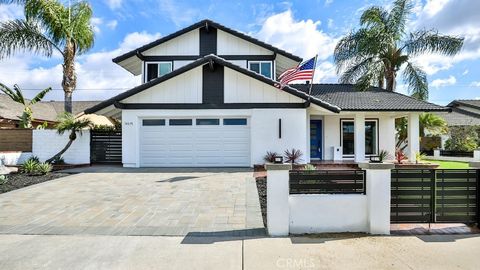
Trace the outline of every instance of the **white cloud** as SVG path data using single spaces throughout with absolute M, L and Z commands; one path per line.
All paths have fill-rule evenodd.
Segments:
M 468 74 L 469 73 L 469 69 L 467 69 L 461 74 L 464 76 Z
M 446 86 L 453 85 L 456 83 L 456 78 L 452 75 L 447 78 L 443 79 L 436 79 L 432 81 L 430 85 L 437 88 Z
M 294 20 L 291 10 L 287 10 L 287 11 L 268 17 L 264 22 L 259 32 L 252 34 L 256 37 L 268 43 L 305 58 L 312 57 L 316 54 L 318 54 L 318 59 L 322 61 L 332 56 L 336 43 L 338 39 L 318 29 L 321 22 L 319 21 L 307 20 Z
M 438 55 L 427 55 L 419 58 L 417 62 L 422 64 L 428 75 L 433 74 L 441 70 L 447 70 L 454 66 L 456 63 L 467 60 L 474 60 L 480 58 L 480 21 L 478 18 L 478 10 L 480 10 L 480 1 L 476 0 L 428 0 L 417 14 L 417 19 L 414 24 L 415 29 L 436 29 L 442 34 L 464 37 L 465 39 L 462 51 L 457 55 L 453 57 Z
M 91 24 L 93 28 L 94 33 L 98 34 L 99 33 L 101 32 L 100 26 L 103 24 L 103 19 L 101 18 L 96 17 L 92 17 L 91 20 Z
M 471 82 L 470 86 L 476 87 L 480 87 L 480 81 L 475 81 Z
M 328 28 L 333 28 L 334 24 L 334 23 L 333 19 L 328 19 L 327 24 Z
M 152 34 L 145 32 L 134 32 L 125 36 L 123 40 L 115 50 L 95 52 L 79 56 L 77 59 L 76 69 L 78 78 L 77 89 L 73 96 L 74 100 L 103 100 L 119 93 L 140 83 L 140 78 L 134 76 L 122 68 L 111 61 L 111 59 L 124 53 L 159 38 L 160 34 Z M 14 57 L 0 61 L 0 81 L 8 85 L 18 84 L 25 89 L 43 89 L 50 86 L 55 89 L 61 89 L 62 70 L 61 66 L 60 59 L 55 59 L 56 65 L 48 67 L 31 67 L 35 64 L 38 64 L 38 58 L 30 55 L 18 55 Z M 55 90 L 48 94 L 46 100 L 50 99 L 63 100 L 63 91 L 59 90 Z M 28 97 L 34 96 L 35 91 L 26 91 Z M 16 69 L 11 69 L 13 65 Z M 86 89 L 96 89 L 94 90 L 84 90 Z
M 328 6 L 333 3 L 334 0 L 325 0 L 324 5 L 327 6 Z
M 118 21 L 116 20 L 112 20 L 110 21 L 105 25 L 111 30 L 115 30 L 118 24 Z
M 122 2 L 124 1 L 121 0 L 107 0 L 105 1 L 109 8 L 113 10 L 120 8 L 122 6 Z
M 182 26 L 185 24 L 190 23 L 197 20 L 202 14 L 201 10 L 195 9 L 190 6 L 186 6 L 180 5 L 179 1 L 171 0 L 163 0 L 159 2 L 159 7 L 163 14 L 167 16 L 177 27 Z
M 21 6 L 13 4 L 0 4 L 0 22 L 22 17 L 23 15 L 23 9 Z

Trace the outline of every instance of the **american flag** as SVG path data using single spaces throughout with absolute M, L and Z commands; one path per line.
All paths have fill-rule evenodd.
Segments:
M 299 64 L 297 67 L 289 69 L 282 73 L 278 78 L 281 86 L 283 86 L 293 81 L 300 80 L 313 80 L 313 78 L 316 62 L 316 56 L 309 60 Z

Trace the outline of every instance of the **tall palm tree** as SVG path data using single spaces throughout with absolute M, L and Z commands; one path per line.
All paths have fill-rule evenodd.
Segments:
M 55 160 L 61 157 L 68 149 L 77 138 L 77 132 L 81 135 L 83 130 L 89 128 L 93 127 L 93 123 L 88 119 L 82 119 L 76 118 L 73 114 L 66 112 L 58 117 L 58 122 L 56 126 L 57 133 L 61 135 L 66 132 L 70 132 L 69 136 L 69 140 L 66 146 L 60 151 L 51 158 L 45 161 L 50 164 L 54 159 Z
M 19 124 L 20 128 L 32 128 L 33 114 L 33 110 L 32 112 L 31 106 L 38 102 L 42 100 L 47 93 L 51 90 L 51 87 L 45 89 L 38 93 L 35 97 L 28 101 L 24 96 L 21 90 L 18 85 L 14 84 L 14 90 L 11 89 L 4 84 L 0 83 L 0 91 L 1 91 L 8 96 L 14 101 L 24 106 L 24 107 L 20 122 Z
M 11 56 L 15 53 L 21 51 L 26 51 L 49 57 L 56 51 L 62 55 L 63 59 L 63 74 L 62 85 L 65 96 L 65 111 L 72 112 L 72 94 L 76 87 L 77 81 L 75 69 L 75 58 L 77 54 L 83 53 L 90 49 L 94 43 L 94 32 L 91 24 L 92 10 L 87 1 L 80 1 L 76 2 L 70 6 L 65 6 L 57 0 L 0 0 L 0 4 L 17 4 L 24 5 L 25 18 L 11 20 L 0 23 L 0 59 Z
M 412 11 L 413 5 L 413 0 L 395 0 L 391 11 L 386 10 L 382 7 L 371 7 L 364 11 L 360 19 L 360 29 L 345 36 L 337 43 L 334 53 L 334 58 L 337 69 L 337 73 L 341 73 L 340 82 L 345 83 L 355 83 L 360 90 L 366 90 L 371 86 L 387 87 L 386 90 L 395 91 L 398 72 L 403 68 L 402 75 L 413 97 L 423 100 L 428 99 L 428 84 L 426 74 L 423 70 L 412 62 L 412 58 L 422 54 L 431 53 L 437 53 L 449 56 L 457 54 L 463 46 L 463 38 L 439 34 L 437 30 L 421 30 L 407 33 L 407 22 Z

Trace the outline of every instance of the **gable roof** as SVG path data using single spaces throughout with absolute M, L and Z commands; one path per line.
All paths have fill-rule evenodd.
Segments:
M 42 101 L 37 103 L 32 106 L 33 116 L 35 120 L 42 121 L 46 121 L 55 122 L 59 114 L 64 111 L 64 101 Z M 23 112 L 23 106 L 18 103 L 13 101 L 11 98 L 4 94 L 0 94 L 0 118 L 15 120 L 19 120 Z M 72 106 L 73 114 L 77 115 L 82 112 L 86 109 L 100 103 L 100 101 L 73 101 Z
M 480 110 L 480 100 L 454 100 L 447 105 L 448 107 L 452 107 L 465 106 Z
M 343 111 L 449 111 L 449 108 L 423 101 L 418 100 L 408 96 L 395 92 L 385 90 L 377 87 L 373 87 L 367 91 L 359 91 L 354 84 L 313 84 L 311 95 L 326 102 L 338 107 Z M 307 93 L 309 86 L 308 84 L 293 84 L 291 86 Z
M 266 43 L 247 35 L 227 27 L 215 22 L 208 19 L 205 19 L 164 37 L 147 44 L 136 49 L 126 53 L 113 59 L 113 62 L 118 63 L 122 61 L 145 51 L 161 44 L 177 37 L 190 31 L 203 27 L 207 25 L 216 28 L 250 42 L 266 49 L 285 56 L 296 61 L 301 62 L 303 59 L 300 57 Z
M 85 110 L 85 113 L 90 114 L 114 104 L 122 100 L 138 93 L 158 84 L 199 66 L 209 63 L 219 64 L 234 70 L 248 76 L 261 81 L 272 86 L 276 86 L 278 82 L 252 71 L 243 68 L 213 54 L 210 54 L 171 72 L 165 75 L 152 80 L 122 93 Z M 312 103 L 322 107 L 333 112 L 339 112 L 340 108 L 336 106 L 317 98 L 308 96 L 308 94 L 290 86 L 286 86 L 282 89 L 291 94 L 307 101 L 310 100 Z

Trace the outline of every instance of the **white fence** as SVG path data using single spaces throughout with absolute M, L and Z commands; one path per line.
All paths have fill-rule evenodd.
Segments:
M 267 225 L 269 234 L 273 236 L 284 236 L 290 234 L 320 233 L 331 232 L 364 232 L 374 234 L 390 234 L 390 171 L 394 164 L 367 164 L 359 164 L 366 172 L 366 178 L 365 182 L 366 194 L 290 194 L 289 185 L 289 175 L 290 165 L 280 164 L 266 164 L 267 172 Z
M 69 133 L 67 133 L 60 135 L 54 130 L 33 130 L 33 137 L 32 151 L 33 155 L 38 157 L 42 162 L 52 157 L 62 149 L 65 147 L 69 140 Z M 85 131 L 83 131 L 83 135 L 77 134 L 77 137 L 70 147 L 62 156 L 67 164 L 86 164 L 90 163 L 90 134 L 88 130 Z

